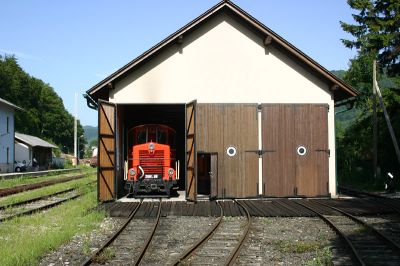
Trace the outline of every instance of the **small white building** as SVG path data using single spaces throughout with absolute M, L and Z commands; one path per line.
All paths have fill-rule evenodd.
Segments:
M 39 169 L 47 169 L 52 162 L 52 148 L 59 148 L 52 144 L 37 137 L 29 135 L 19 133 L 15 132 L 15 161 L 24 163 L 29 166 L 33 166 L 33 159 L 35 159 Z
M 14 125 L 14 114 L 15 110 L 22 110 L 21 108 L 1 98 L 0 99 L 0 173 L 4 173 L 13 172 L 14 164 L 14 132 L 15 134 Z

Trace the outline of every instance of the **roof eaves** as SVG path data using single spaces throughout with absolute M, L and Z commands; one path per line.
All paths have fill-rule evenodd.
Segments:
M 98 83 L 88 90 L 87 89 L 87 94 L 91 95 L 125 73 L 138 64 L 170 43 L 176 38 L 194 27 L 214 13 L 219 10 L 223 7 L 226 6 L 229 1 L 221 1 L 198 17 L 167 37 L 163 40 L 152 47 L 116 71 L 109 76 Z
M 20 107 L 4 99 L 0 98 L 0 102 L 8 106 L 14 108 L 12 109 L 22 110 L 20 111 L 24 110 Z
M 352 96 L 357 96 L 358 92 L 353 88 L 342 80 L 340 79 L 289 42 L 242 9 L 230 1 L 226 0 L 220 2 L 195 19 L 166 38 L 136 58 L 119 69 L 87 91 L 87 94 L 92 95 L 105 86 L 127 72 L 135 66 L 143 61 L 167 45 L 180 36 L 197 25 L 222 8 L 226 6 L 237 15 L 250 23 L 263 33 L 272 37 L 274 41 L 289 51 L 303 62 L 323 76 L 334 84 L 338 86 Z
M 235 13 L 241 17 L 248 21 L 266 34 L 270 36 L 280 45 L 291 52 L 297 57 L 321 74 L 333 83 L 338 85 L 352 96 L 356 96 L 358 93 L 356 90 L 339 78 L 337 77 L 325 68 L 303 52 L 279 35 L 269 28 L 235 4 L 229 1 L 227 1 L 228 4 Z

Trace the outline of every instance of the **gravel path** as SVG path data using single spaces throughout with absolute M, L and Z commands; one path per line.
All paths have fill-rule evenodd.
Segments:
M 297 218 L 254 218 L 249 236 L 238 258 L 236 265 L 332 265 L 332 254 L 329 247 L 338 245 L 336 236 L 327 225 L 317 218 L 301 217 Z M 142 265 L 169 265 L 179 255 L 207 231 L 217 218 L 213 217 L 189 217 L 162 217 L 160 223 L 149 249 L 142 261 Z M 71 242 L 48 254 L 41 260 L 40 265 L 78 265 L 116 230 L 122 223 L 122 219 L 106 218 L 102 224 L 100 229 L 83 236 L 75 236 Z M 121 260 L 117 261 L 120 256 L 128 251 L 111 249 L 108 255 L 113 261 L 113 265 L 125 265 L 129 262 Z M 139 247 L 144 242 L 138 231 L 130 230 L 126 237 L 133 240 L 135 246 Z M 153 219 L 135 219 L 139 226 Z M 237 223 L 236 218 L 229 217 L 224 219 Z M 219 264 L 208 261 L 207 264 Z M 112 265 L 108 263 L 103 265 Z M 132 252 L 136 249 L 132 248 Z M 339 256 L 341 254 L 333 254 Z

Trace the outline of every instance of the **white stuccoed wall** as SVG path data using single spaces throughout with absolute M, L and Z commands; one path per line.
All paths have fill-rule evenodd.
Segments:
M 196 98 L 200 103 L 327 103 L 330 108 L 328 117 L 329 131 L 329 147 L 331 151 L 329 162 L 329 173 L 330 193 L 336 197 L 334 106 L 334 101 L 326 83 L 319 79 L 316 75 L 309 72 L 288 55 L 271 45 L 265 48 L 262 43 L 263 39 L 252 32 L 227 15 L 223 15 L 211 19 L 190 35 L 185 35 L 181 46 L 177 44 L 168 48 L 132 73 L 115 83 L 115 89 L 110 91 L 110 101 L 116 103 L 186 103 Z
M 4 105 L 5 104 L 0 103 L 0 173 L 13 172 L 14 158 L 14 110 L 8 106 Z M 9 149 L 9 162 L 7 165 L 7 146 Z M 9 119 L 9 130 L 7 133 L 7 116 Z

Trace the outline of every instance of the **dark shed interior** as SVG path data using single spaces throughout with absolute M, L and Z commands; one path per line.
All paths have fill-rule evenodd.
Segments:
M 128 132 L 132 127 L 145 124 L 162 124 L 173 128 L 176 132 L 176 159 L 179 160 L 180 170 L 179 168 L 180 177 L 178 183 L 180 190 L 184 190 L 185 186 L 185 104 L 117 104 L 117 145 L 120 151 L 117 155 L 117 186 L 116 186 L 118 198 L 122 197 L 126 195 L 126 190 L 124 190 L 124 162 L 127 158 Z

